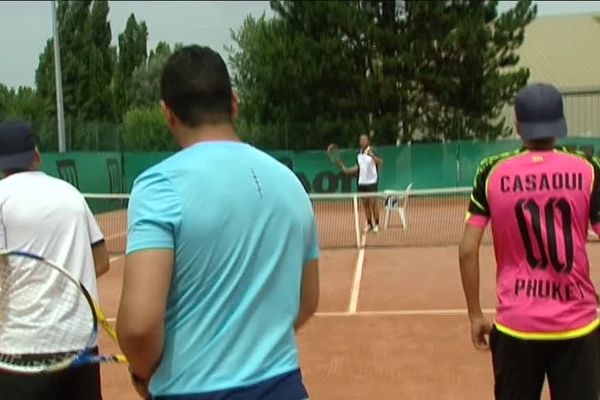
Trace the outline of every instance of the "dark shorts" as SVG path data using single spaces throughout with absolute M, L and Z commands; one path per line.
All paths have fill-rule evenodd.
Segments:
M 598 329 L 587 335 L 579 338 L 564 340 L 522 340 L 500 332 L 494 327 L 490 335 L 490 345 L 492 353 L 495 381 L 495 399 L 500 400 L 540 400 L 545 377 L 547 377 L 551 394 L 552 400 L 598 400 L 600 395 L 600 333 Z
M 63 371 L 41 374 L 17 374 L 0 370 L 0 399 L 7 400 L 102 400 L 101 391 L 100 366 L 97 364 L 93 364 L 71 368 Z
M 378 190 L 378 184 L 376 183 L 373 184 L 363 185 L 358 184 L 358 192 L 360 193 L 373 192 L 377 192 Z
M 303 383 L 301 372 L 299 369 L 279 375 L 251 386 L 201 394 L 174 395 L 162 396 L 154 396 L 151 400 L 220 400 L 224 399 L 231 400 L 301 400 L 308 399 L 308 395 Z

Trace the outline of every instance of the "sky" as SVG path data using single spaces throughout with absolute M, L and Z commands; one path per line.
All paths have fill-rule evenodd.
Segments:
M 111 1 L 109 17 L 112 31 L 113 45 L 117 42 L 118 34 L 124 30 L 126 21 L 130 14 L 134 13 L 137 19 L 146 21 L 149 31 L 148 49 L 152 49 L 160 41 L 165 41 L 171 44 L 178 42 L 186 44 L 194 43 L 207 45 L 224 54 L 224 46 L 232 45 L 230 30 L 239 28 L 247 15 L 259 16 L 264 13 L 268 16 L 273 16 L 267 1 Z M 0 82 L 10 87 L 32 86 L 39 57 L 48 38 L 52 36 L 51 10 L 49 1 L 0 1 Z M 600 1 L 538 1 L 538 16 L 586 13 L 600 13 Z M 509 9 L 517 1 L 500 1 L 499 11 Z

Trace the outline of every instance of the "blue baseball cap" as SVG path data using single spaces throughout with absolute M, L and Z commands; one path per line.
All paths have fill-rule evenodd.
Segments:
M 549 84 L 540 83 L 528 85 L 517 94 L 515 101 L 515 113 L 520 135 L 524 140 L 532 140 L 550 138 L 561 138 L 567 136 L 567 126 L 564 114 L 562 95 L 555 87 Z
M 34 132 L 28 124 L 21 122 L 9 122 L 0 124 L 0 170 L 15 169 L 25 169 L 32 165 L 35 155 L 35 151 L 36 145 Z

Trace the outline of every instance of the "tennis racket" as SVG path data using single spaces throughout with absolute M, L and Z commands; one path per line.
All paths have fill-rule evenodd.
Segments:
M 33 373 L 50 372 L 93 363 L 128 363 L 123 355 L 97 355 L 95 351 L 99 334 L 99 326 L 102 326 L 111 338 L 116 339 L 116 331 L 107 321 L 104 314 L 83 285 L 63 268 L 40 256 L 20 251 L 0 251 L 0 369 L 21 373 Z
M 332 143 L 327 147 L 326 151 L 328 156 L 332 162 L 336 164 L 340 164 L 342 163 L 340 151 L 338 145 L 334 143 Z

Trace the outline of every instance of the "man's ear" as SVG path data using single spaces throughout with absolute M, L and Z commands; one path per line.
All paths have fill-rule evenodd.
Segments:
M 232 90 L 232 97 L 231 102 L 232 108 L 231 106 L 232 112 L 232 118 L 233 120 L 237 119 L 238 115 L 239 115 L 240 103 L 241 102 L 238 93 Z
M 41 155 L 39 150 L 37 146 L 36 145 L 34 152 L 34 162 L 39 163 L 41 162 Z
M 518 121 L 515 120 L 514 122 L 515 130 L 517 134 L 520 138 L 522 138 L 520 132 L 520 127 Z
M 178 122 L 177 118 L 172 111 L 165 102 L 161 100 L 160 105 L 161 105 L 161 109 L 163 113 L 164 118 L 169 130 L 173 131 L 173 130 L 176 126 Z

